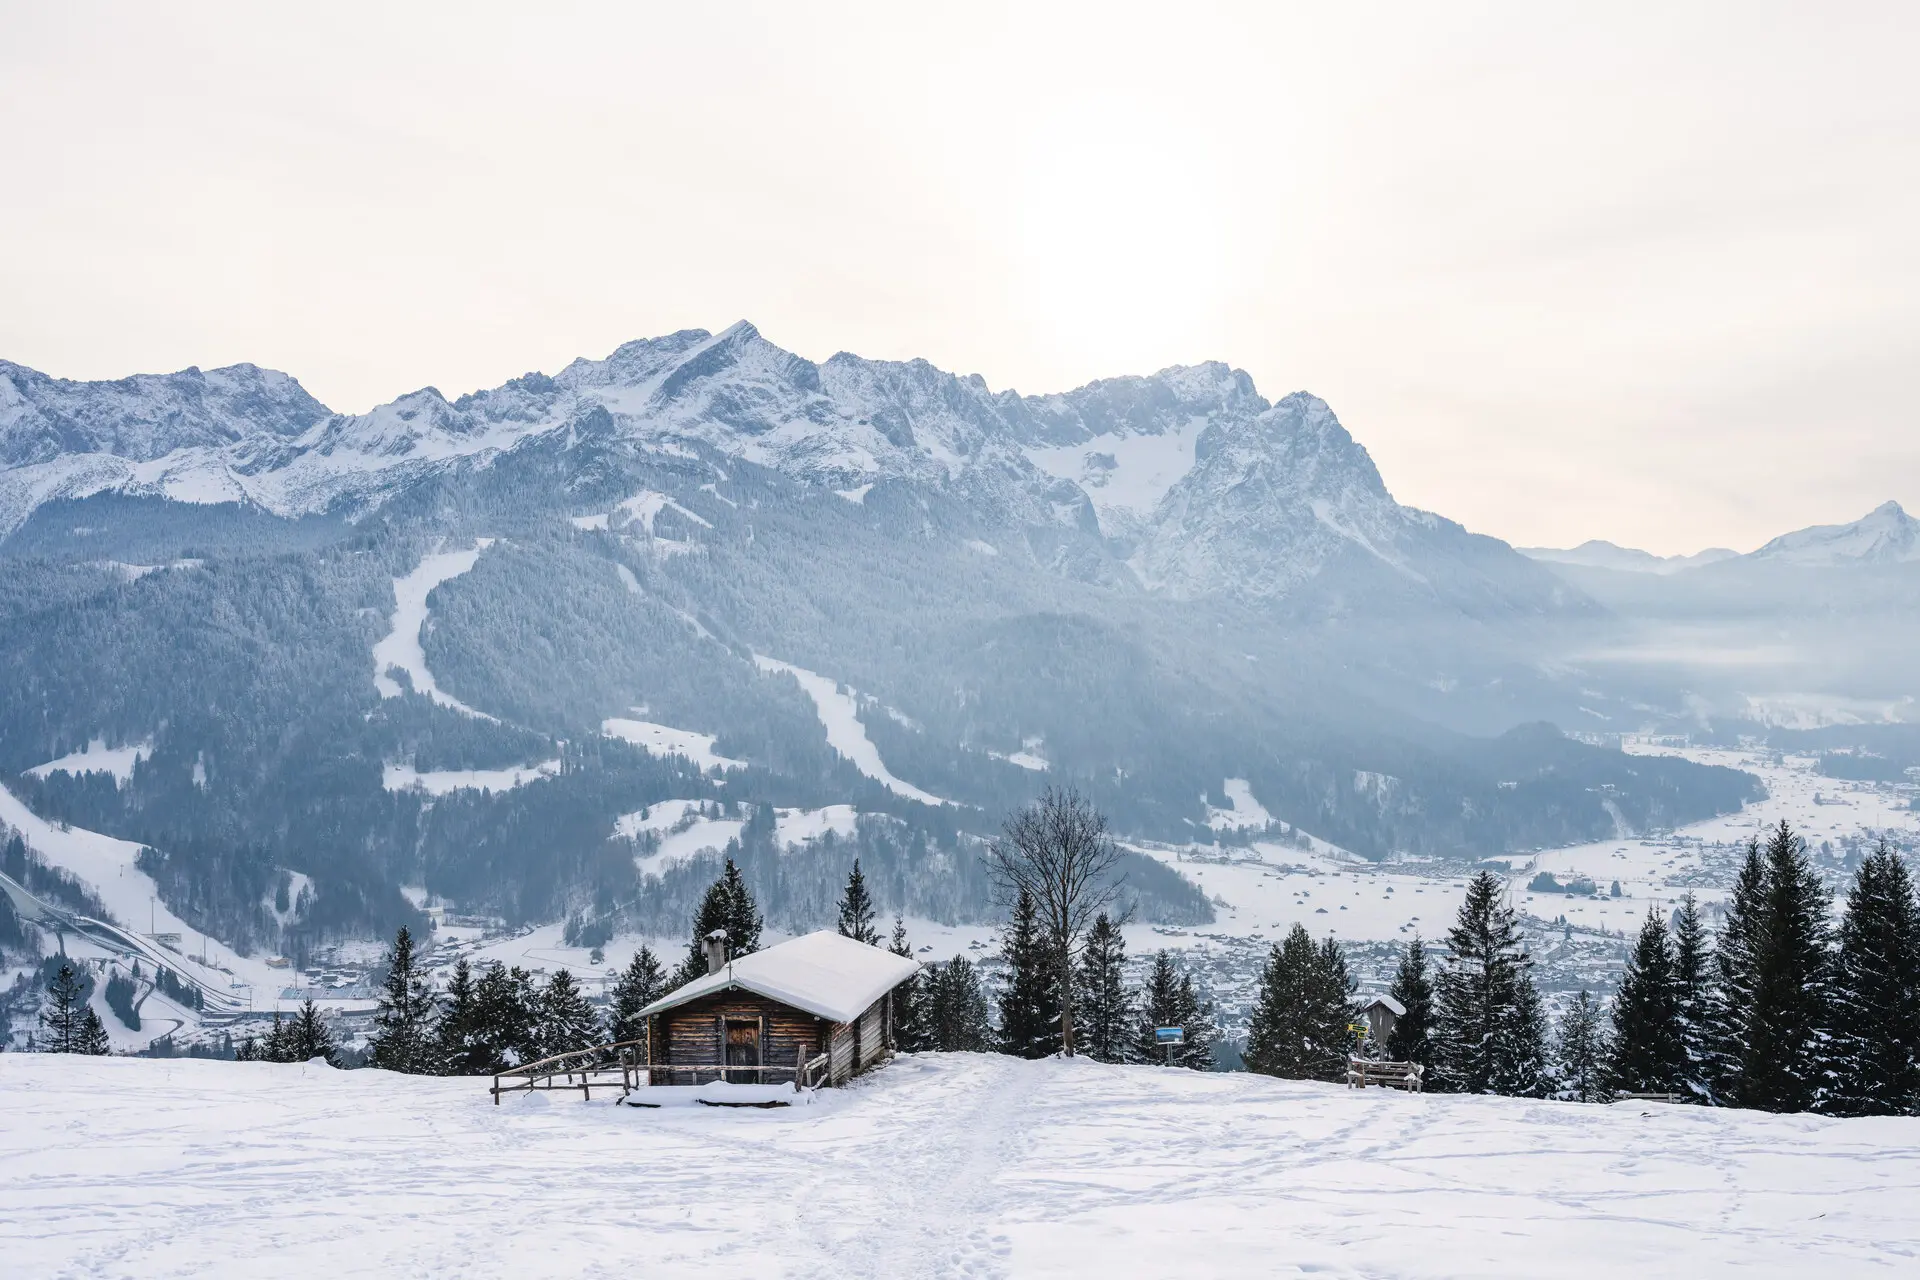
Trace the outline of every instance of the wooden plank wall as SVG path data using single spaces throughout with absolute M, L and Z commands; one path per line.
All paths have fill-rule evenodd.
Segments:
M 828 1025 L 812 1015 L 749 992 L 735 990 L 721 993 L 656 1015 L 650 1044 L 653 1064 L 677 1066 L 714 1066 L 724 1064 L 723 1023 L 728 1020 L 761 1022 L 761 1065 L 789 1068 L 817 1056 L 822 1051 Z

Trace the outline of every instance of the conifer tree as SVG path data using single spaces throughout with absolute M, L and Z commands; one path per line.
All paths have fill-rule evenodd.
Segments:
M 1253 1009 L 1244 1057 L 1249 1070 L 1288 1079 L 1344 1080 L 1352 1041 L 1352 985 L 1340 947 L 1330 937 L 1323 946 L 1315 946 L 1303 925 L 1295 924 L 1281 944 L 1272 948 Z
M 487 1043 L 482 1019 L 479 992 L 468 960 L 463 956 L 456 964 L 450 976 L 435 1027 L 435 1051 L 441 1073 L 452 1076 L 488 1074 L 500 1067 Z
M 1129 1061 L 1168 1065 L 1196 1070 L 1213 1069 L 1213 1048 L 1217 1035 L 1211 1004 L 1199 1001 L 1189 976 L 1167 950 L 1157 953 L 1138 1000 L 1139 1010 L 1127 1057 Z M 1155 1033 L 1159 1027 L 1180 1027 L 1183 1033 L 1182 1042 L 1170 1050 L 1158 1043 Z
M 1121 932 L 1107 913 L 1101 912 L 1088 931 L 1077 975 L 1079 990 L 1077 1028 L 1079 1051 L 1101 1062 L 1120 1062 L 1126 1060 L 1131 1030 L 1130 1003 L 1124 983 L 1125 945 Z
M 1046 1057 L 1058 1048 L 1059 1001 L 1053 951 L 1040 936 L 1033 899 L 1023 891 L 1016 899 L 1012 916 L 1002 940 L 1002 955 L 1010 972 L 997 1000 L 1000 1017 L 1000 1052 L 1031 1059 Z
M 1503 883 L 1490 872 L 1481 872 L 1469 882 L 1467 894 L 1448 937 L 1449 950 L 1436 982 L 1436 1029 L 1432 1086 L 1444 1091 L 1534 1096 L 1544 1087 L 1546 1021 L 1530 973 L 1531 960 L 1523 948 L 1512 906 L 1502 901 Z
M 1561 1019 L 1556 1049 L 1560 1081 L 1560 1095 L 1570 1100 L 1584 1103 L 1609 1101 L 1611 1097 L 1605 1082 L 1609 1055 L 1601 1008 L 1588 991 L 1583 989 Z
M 304 1001 L 300 1010 L 291 1023 L 287 1036 L 287 1060 L 293 1062 L 308 1062 L 315 1058 L 324 1059 L 329 1066 L 339 1067 L 337 1048 L 330 1029 L 320 1015 L 310 997 Z
M 838 905 L 839 915 L 837 930 L 841 935 L 869 945 L 880 946 L 880 935 L 874 925 L 875 912 L 858 859 L 856 857 L 842 897 Z
M 957 956 L 933 973 L 928 984 L 925 1020 L 930 1049 L 942 1052 L 986 1052 L 992 1047 L 993 1039 L 988 1019 L 987 1000 L 973 965 L 963 954 Z
M 919 1052 L 929 1047 L 929 1037 L 926 1025 L 926 974 L 923 970 L 895 988 L 893 993 L 894 1005 L 895 1041 L 902 1052 Z M 914 954 L 901 917 L 896 917 L 889 949 L 892 954 L 911 960 Z
M 248 1035 L 234 1048 L 234 1062 L 252 1062 L 261 1060 L 260 1047 L 257 1040 L 254 1036 Z
M 552 974 L 539 997 L 539 1056 L 546 1057 L 594 1047 L 599 1041 L 600 1021 L 568 969 L 562 968 Z
M 1710 943 L 1693 894 L 1688 891 L 1676 912 L 1673 929 L 1675 959 L 1674 972 L 1686 1069 L 1680 1086 L 1697 1099 L 1710 1095 L 1709 1071 L 1712 983 Z
M 1766 907 L 1766 867 L 1757 837 L 1749 841 L 1743 862 L 1726 905 L 1725 918 L 1714 948 L 1714 979 L 1709 1001 L 1709 1023 L 1705 1037 L 1708 1048 L 1707 1077 L 1714 1101 L 1735 1104 L 1740 1091 L 1748 1027 L 1755 1004 L 1757 953 Z
M 80 1017 L 74 1052 L 78 1054 L 97 1056 L 107 1056 L 110 1051 L 110 1043 L 107 1031 L 97 1012 L 89 1004 Z
M 1651 908 L 1641 927 L 1613 1003 L 1611 1044 L 1605 1064 L 1607 1084 L 1614 1092 L 1677 1092 L 1682 1088 L 1688 1073 L 1675 949 L 1664 920 Z
M 610 1008 L 608 1034 L 612 1042 L 636 1041 L 644 1038 L 647 1031 L 639 1012 L 667 993 L 666 977 L 657 959 L 644 943 L 636 952 L 629 965 L 614 986 Z
M 63 960 L 47 986 L 47 1007 L 41 1013 L 41 1024 L 47 1035 L 43 1052 L 52 1053 L 77 1053 L 83 1028 L 86 989 L 70 962 Z
M 479 1033 L 475 1050 L 475 1060 L 485 1059 L 482 1073 L 535 1060 L 540 1056 L 540 998 L 531 974 L 519 966 L 507 967 L 496 961 L 489 966 L 474 987 Z
M 1432 1060 L 1433 1003 L 1434 995 L 1423 940 L 1416 934 L 1402 955 L 1389 993 L 1404 1009 L 1389 1035 L 1386 1050 L 1389 1059 L 1398 1062 L 1411 1062 L 1430 1067 Z
M 1831 1092 L 1827 1039 L 1832 972 L 1828 918 L 1831 901 L 1806 855 L 1804 843 L 1783 820 L 1770 835 L 1765 853 L 1761 923 L 1754 934 L 1751 1007 L 1745 1019 L 1745 1039 L 1739 1050 L 1738 1073 L 1728 1100 L 1738 1105 L 1779 1112 L 1806 1111 L 1822 1103 Z
M 759 951 L 762 917 L 734 860 L 728 857 L 722 874 L 707 891 L 695 914 L 689 952 L 676 977 L 676 988 L 707 974 L 707 966 L 703 945 L 708 936 L 716 930 L 725 930 L 727 937 L 727 954 L 729 959 Z
M 276 1010 L 273 1016 L 273 1025 L 260 1047 L 259 1059 L 266 1062 L 282 1064 L 292 1061 L 289 1044 L 288 1029 L 282 1018 L 280 1013 Z
M 1830 1109 L 1845 1115 L 1911 1115 L 1920 1110 L 1920 910 L 1908 869 L 1883 838 L 1860 864 L 1849 894 L 1846 914 L 1840 926 L 1834 1016 L 1835 1095 Z
M 429 984 L 416 966 L 410 932 L 404 925 L 398 930 L 382 995 L 373 1021 L 374 1029 L 370 1037 L 370 1066 L 410 1074 L 431 1074 L 437 1070 L 434 1039 L 435 1003 Z

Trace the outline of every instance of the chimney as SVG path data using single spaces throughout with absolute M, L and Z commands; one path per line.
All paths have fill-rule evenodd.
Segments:
M 728 961 L 727 934 L 724 929 L 716 929 L 707 935 L 702 944 L 702 949 L 709 974 L 717 973 Z

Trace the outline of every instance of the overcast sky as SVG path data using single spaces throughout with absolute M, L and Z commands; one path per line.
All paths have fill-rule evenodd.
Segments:
M 361 410 L 427 383 L 453 395 L 649 335 L 751 319 L 769 339 L 807 356 L 917 357 L 1029 393 L 1212 358 L 1246 369 L 1270 398 L 1303 388 L 1325 397 L 1374 456 L 1395 496 L 1523 545 L 1605 538 L 1662 552 L 1752 546 L 1792 526 L 1852 519 L 1889 497 L 1920 506 L 1920 4 L 1701 4 L 962 6 L 971 16 L 818 5 L 103 6 L 0 2 L 0 356 L 75 379 L 247 361 L 286 369 L 335 409 Z

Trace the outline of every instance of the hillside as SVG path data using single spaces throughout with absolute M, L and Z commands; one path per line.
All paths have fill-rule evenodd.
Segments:
M 0 1093 L 15 1103 L 0 1134 L 0 1256 L 9 1274 L 119 1277 L 303 1275 L 627 1276 L 769 1277 L 1330 1276 L 1371 1277 L 1844 1277 L 1897 1275 L 1920 1247 L 1912 1203 L 1920 1187 L 1920 1122 L 1386 1094 L 1264 1079 L 964 1055 L 905 1058 L 808 1106 L 775 1111 L 637 1110 L 556 1095 L 489 1106 L 483 1082 L 200 1061 L 67 1060 L 10 1054 L 0 1058 Z

